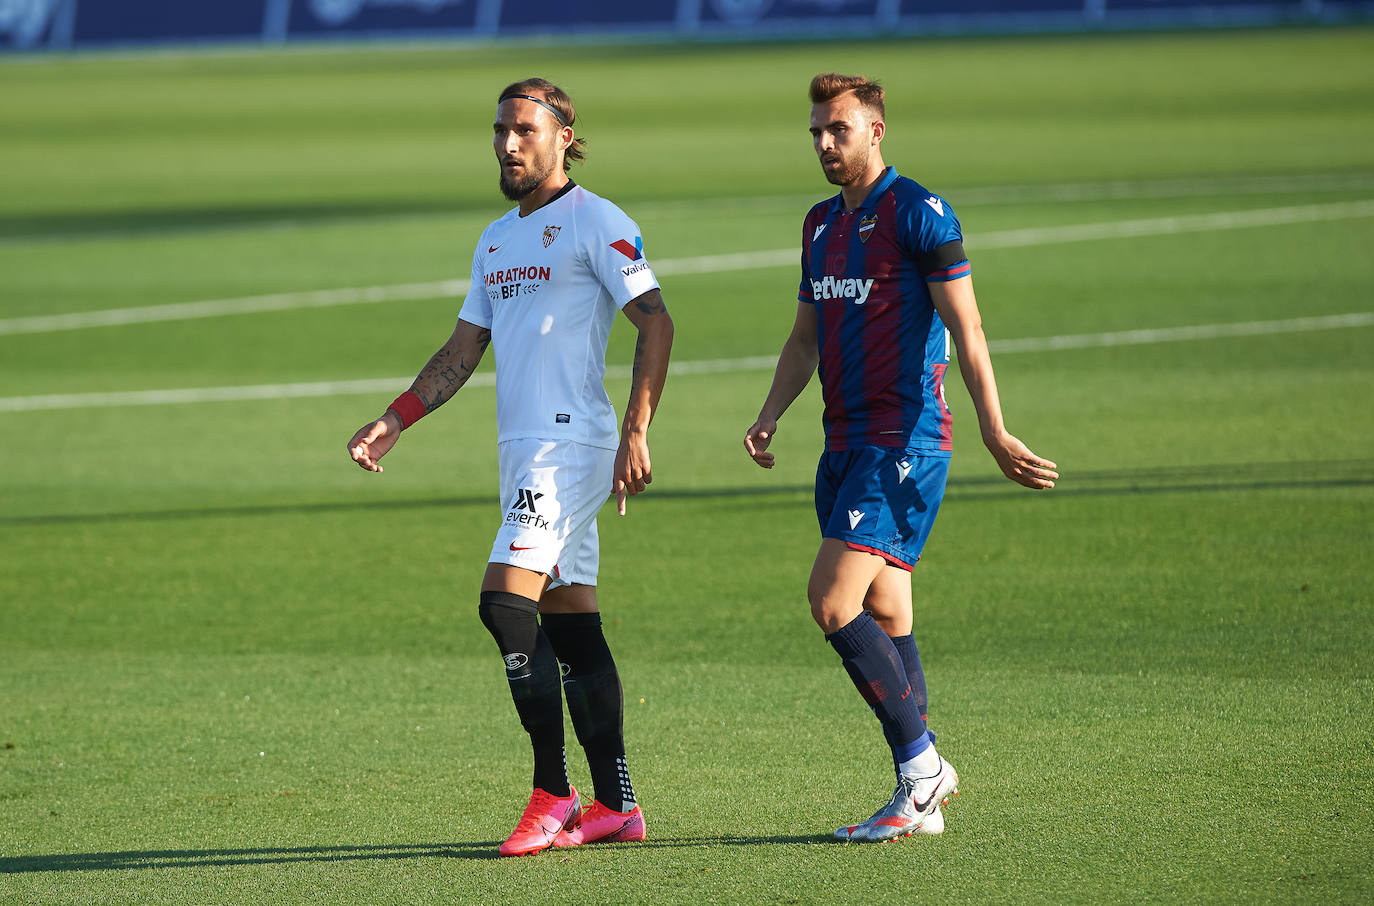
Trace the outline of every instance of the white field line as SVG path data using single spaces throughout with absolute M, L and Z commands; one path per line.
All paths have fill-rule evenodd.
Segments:
M 76 329 L 301 309 L 414 300 L 465 295 L 470 282 L 464 279 L 421 283 L 284 293 L 183 303 L 176 303 L 45 316 L 33 316 L 0 320 L 0 335 L 49 332 Z
M 42 395 L 0 398 L 0 413 L 96 407 L 142 406 L 233 401 L 271 400 L 350 395 L 386 395 L 411 384 L 410 375 L 375 379 L 140 391 Z M 1094 348 L 1365 327 L 1374 326 L 1374 311 L 1341 315 L 1086 334 L 990 341 L 990 349 L 998 354 Z M 678 375 L 772 371 L 778 359 L 773 355 L 672 363 L 669 374 Z M 494 374 L 485 372 L 472 376 L 467 387 L 493 387 Z M 606 378 L 620 380 L 631 376 L 630 366 L 615 365 L 607 367 Z
M 46 316 L 30 316 L 0 320 L 0 336 L 275 311 L 465 296 L 470 281 L 455 279 L 435 282 L 311 291 L 137 307 Z M 968 245 L 973 251 L 1072 242 L 1226 230 L 1374 216 L 1374 200 L 1344 202 L 1001 231 L 972 236 Z M 653 264 L 657 276 L 714 273 L 798 265 L 801 251 L 795 248 L 664 259 Z
M 1374 173 L 1349 174 L 1297 174 L 1290 177 L 1268 176 L 1189 178 L 1128 181 L 1104 181 L 1062 184 L 950 187 L 947 196 L 956 199 L 960 211 L 971 206 L 1068 202 L 1093 202 L 1162 199 L 1183 199 L 1219 196 L 1343 191 L 1364 193 L 1374 188 Z M 637 217 L 667 216 L 704 210 L 740 209 L 769 212 L 806 209 L 820 199 L 815 193 L 793 195 L 777 195 L 721 199 L 714 198 L 638 203 L 633 206 Z
M 951 195 L 958 198 L 960 209 L 982 205 L 1111 201 L 1313 192 L 1364 192 L 1374 187 L 1374 173 L 1312 174 L 1201 177 L 1169 179 L 996 186 L 948 187 Z M 466 212 L 438 211 L 365 215 L 342 215 L 315 220 L 290 217 L 195 225 L 128 227 L 84 231 L 25 234 L 0 237 L 0 248 L 12 245 L 182 235 L 189 233 L 229 232 L 250 229 L 258 233 L 315 227 L 368 223 L 454 220 L 474 216 Z M 640 220 L 701 211 L 727 212 L 742 209 L 758 213 L 806 209 L 819 198 L 815 193 L 635 202 L 633 209 Z M 500 214 L 501 208 L 497 207 L 477 216 L 486 219 Z
M 1061 184 L 970 187 L 950 193 L 963 205 L 1048 202 L 1063 201 L 1099 201 L 1202 197 L 1215 195 L 1270 194 L 1324 191 L 1362 191 L 1374 187 L 1374 173 L 1346 174 L 1297 174 L 1288 177 L 1271 175 L 1161 179 L 1133 181 L 1107 181 Z
M 1090 224 L 1002 231 L 988 235 L 994 242 L 988 246 L 977 236 L 968 243 L 974 248 L 1001 248 L 1116 238 L 1128 238 L 1196 232 L 1206 232 L 1310 222 L 1350 219 L 1374 216 L 1374 199 L 1332 203 L 1130 220 Z
M 992 352 L 1000 354 L 1108 347 L 1305 332 L 1374 326 L 1374 311 L 1339 315 L 1166 328 L 1129 330 L 1125 331 L 990 341 L 988 346 Z

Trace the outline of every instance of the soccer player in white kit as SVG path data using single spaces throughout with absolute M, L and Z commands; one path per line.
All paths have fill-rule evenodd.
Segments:
M 348 444 L 351 457 L 364 469 L 381 473 L 380 460 L 407 427 L 448 400 L 469 379 L 489 343 L 495 346 L 500 489 L 504 512 L 481 587 L 479 615 L 499 645 L 514 703 L 534 751 L 533 793 L 514 831 L 499 849 L 502 855 L 528 855 L 552 846 L 645 839 L 645 826 L 624 759 L 622 685 L 601 628 L 596 591 L 599 556 L 596 515 L 612 491 L 624 516 L 627 496 L 640 493 L 652 479 L 647 431 L 665 382 L 674 331 L 635 223 L 613 204 L 579 187 L 566 175 L 572 161 L 584 158 L 584 141 L 574 136 L 575 109 L 567 93 L 537 77 L 512 84 L 499 94 L 493 136 L 502 192 L 519 206 L 485 228 L 474 252 L 471 285 L 452 336 L 380 418 L 358 430 Z M 617 308 L 638 330 L 629 402 L 619 431 L 604 382 L 606 344 Z M 596 796 L 586 810 L 568 779 L 564 753 L 563 696 L 579 741 L 586 753 Z

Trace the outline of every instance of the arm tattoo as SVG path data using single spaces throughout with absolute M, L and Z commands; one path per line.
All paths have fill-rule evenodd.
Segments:
M 490 330 L 484 330 L 476 336 L 479 347 L 477 355 L 472 363 L 468 363 L 466 356 L 459 352 L 456 366 L 449 361 L 452 354 L 447 346 L 434 354 L 414 382 L 412 389 L 425 405 L 427 412 L 432 412 L 453 396 L 470 378 L 482 353 L 490 343 Z
M 642 298 L 636 301 L 636 308 L 641 312 L 648 315 L 664 313 L 666 308 L 660 296 L 655 295 L 647 298 Z
M 645 337 L 641 332 L 636 341 L 632 370 L 632 386 L 638 386 L 641 373 L 641 368 L 645 346 Z

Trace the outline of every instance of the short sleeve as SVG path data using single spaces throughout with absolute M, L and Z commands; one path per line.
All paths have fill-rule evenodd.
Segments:
M 909 242 L 908 253 L 912 256 L 923 279 L 930 282 L 947 282 L 971 274 L 971 266 L 963 249 L 961 225 L 951 206 L 938 196 L 922 192 L 915 196 L 908 208 L 906 228 Z
M 470 286 L 459 314 L 460 319 L 483 328 L 490 329 L 493 322 L 493 313 L 491 303 L 485 284 L 485 275 L 481 265 L 480 258 L 483 241 L 480 237 L 473 256 Z
M 630 301 L 660 286 L 644 254 L 642 237 L 638 225 L 614 205 L 606 201 L 589 219 L 589 223 L 579 225 L 583 233 L 583 253 L 592 272 L 611 296 L 617 307 L 622 308 Z
M 801 273 L 798 295 L 798 302 L 812 303 L 817 301 L 809 268 L 812 243 L 824 232 L 825 216 L 820 204 L 812 209 L 804 220 L 802 234 Z

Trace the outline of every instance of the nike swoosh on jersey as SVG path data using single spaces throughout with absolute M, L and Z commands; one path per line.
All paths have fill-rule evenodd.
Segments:
M 501 247 L 499 243 L 498 245 L 490 246 L 488 250 L 489 253 L 493 253 Z
M 509 546 L 511 551 L 523 551 L 535 549 L 534 546 L 523 547 L 521 546 L 517 546 L 512 542 Z

